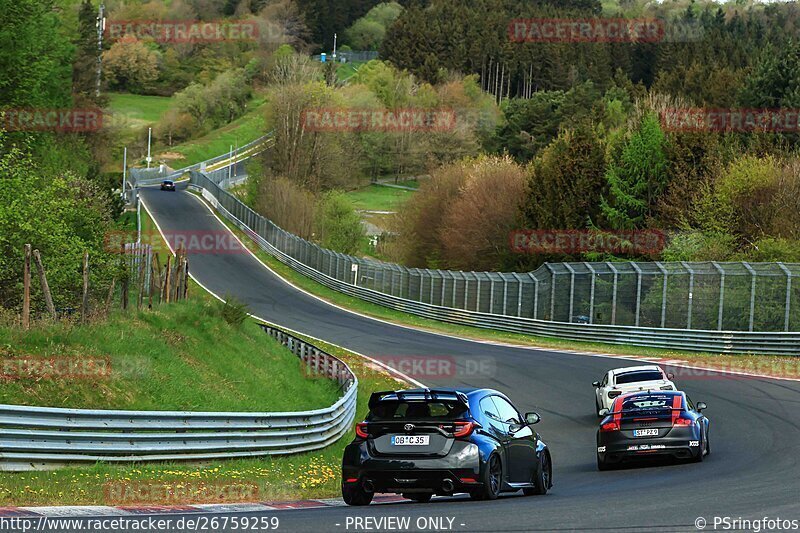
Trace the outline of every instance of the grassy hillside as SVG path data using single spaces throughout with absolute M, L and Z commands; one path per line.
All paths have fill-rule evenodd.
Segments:
M 131 128 L 151 125 L 157 122 L 168 109 L 172 102 L 171 97 L 137 95 L 126 93 L 110 93 L 110 108 L 115 115 L 120 115 L 126 119 Z
M 266 101 L 263 97 L 256 97 L 248 106 L 248 111 L 241 117 L 226 125 L 203 136 L 172 147 L 160 147 L 161 152 L 177 153 L 184 157 L 176 159 L 170 159 L 170 167 L 177 168 L 197 163 L 228 152 L 231 146 L 242 146 L 267 133 L 264 115 L 264 105 Z
M 151 311 L 116 313 L 103 322 L 84 326 L 57 324 L 43 326 L 26 333 L 7 327 L 0 327 L 0 358 L 9 359 L 14 357 L 39 358 L 61 357 L 106 360 L 110 361 L 110 373 L 97 377 L 26 379 L 6 379 L 0 383 L 0 392 L 4 403 L 83 408 L 154 410 L 267 411 L 302 410 L 328 406 L 338 398 L 336 385 L 327 380 L 304 377 L 299 360 L 285 348 L 270 338 L 251 320 L 239 327 L 231 326 L 220 317 L 221 304 L 214 301 L 196 299 L 158 307 Z

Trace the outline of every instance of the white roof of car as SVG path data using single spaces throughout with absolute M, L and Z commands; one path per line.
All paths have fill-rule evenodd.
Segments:
M 612 369 L 612 373 L 615 375 L 632 372 L 641 371 L 649 371 L 656 370 L 660 371 L 662 369 L 657 365 L 641 365 L 643 366 L 623 367 L 625 368 Z

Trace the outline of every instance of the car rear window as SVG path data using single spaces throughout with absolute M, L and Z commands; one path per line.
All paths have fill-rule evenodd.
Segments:
M 367 420 L 376 421 L 401 420 L 456 420 L 464 417 L 467 413 L 467 408 L 463 403 L 455 401 L 405 401 L 390 400 L 382 401 L 371 410 Z
M 645 381 L 653 381 L 662 380 L 663 376 L 661 372 L 654 370 L 647 371 L 637 371 L 618 374 L 615 377 L 616 384 L 624 384 Z
M 668 395 L 651 395 L 641 396 L 637 395 L 623 400 L 622 410 L 625 411 L 652 410 L 671 410 L 673 407 L 674 398 L 678 396 Z

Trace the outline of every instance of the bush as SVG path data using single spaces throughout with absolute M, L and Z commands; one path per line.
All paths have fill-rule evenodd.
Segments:
M 419 192 L 411 197 L 402 207 L 397 216 L 398 235 L 392 253 L 406 265 L 417 267 L 493 270 L 510 265 L 511 255 L 508 234 L 522 223 L 522 206 L 526 196 L 527 176 L 525 168 L 515 163 L 508 157 L 486 157 L 471 161 L 460 162 L 438 168 L 431 173 L 431 178 L 422 184 Z
M 357 50 L 378 50 L 384 39 L 386 34 L 387 28 L 392 25 L 402 12 L 403 7 L 396 2 L 389 2 L 376 5 L 365 15 L 357 20 L 348 28 L 344 31 L 344 38 L 347 43 Z
M 82 286 L 81 266 L 84 250 L 90 253 L 91 275 L 90 283 L 93 288 L 103 285 L 112 274 L 114 260 L 105 250 L 105 238 L 112 227 L 110 206 L 106 195 L 94 184 L 69 172 L 59 175 L 42 169 L 25 153 L 14 148 L 0 156 L 0 239 L 0 307 L 19 308 L 22 296 L 23 246 L 28 243 L 40 250 L 56 307 L 78 306 Z M 44 307 L 38 282 L 32 284 L 32 298 L 34 311 Z
M 332 191 L 325 194 L 318 203 L 315 228 L 318 240 L 322 246 L 328 249 L 347 254 L 355 254 L 359 249 L 361 243 L 365 237 L 365 231 L 360 218 L 349 199 L 342 192 Z
M 730 234 L 695 231 L 687 231 L 679 234 L 672 238 L 662 254 L 663 261 L 721 261 L 730 260 L 735 251 L 736 245 L 735 240 Z
M 520 227 L 522 220 L 522 209 L 526 193 L 528 179 L 525 169 L 506 156 L 482 158 L 472 164 L 457 197 L 446 208 L 439 231 L 442 245 L 442 254 L 447 267 L 452 269 L 493 270 L 510 265 L 511 252 L 509 236 L 512 231 Z
M 133 37 L 126 36 L 113 44 L 109 50 L 103 53 L 103 62 L 104 72 L 110 88 L 135 92 L 140 92 L 149 84 L 155 81 L 158 77 L 158 54 L 142 42 Z
M 179 111 L 175 109 L 171 109 L 166 112 L 164 116 L 155 126 L 155 136 L 160 140 L 169 146 L 190 139 L 197 129 L 197 124 L 194 118 L 188 113 Z
M 220 314 L 225 321 L 230 325 L 237 327 L 241 326 L 249 317 L 249 313 L 250 311 L 248 305 L 242 302 L 236 298 L 230 295 L 227 295 L 224 302 L 221 303 L 220 308 Z
M 439 267 L 442 259 L 442 247 L 441 236 L 439 232 L 447 207 L 455 201 L 465 181 L 468 167 L 467 163 L 455 163 L 432 170 L 430 179 L 421 183 L 419 191 L 403 204 L 396 217 L 395 221 L 398 237 L 392 244 L 392 256 L 397 261 L 410 267 Z
M 192 117 L 201 131 L 209 130 L 229 123 L 244 114 L 246 107 L 251 95 L 251 88 L 248 82 L 244 69 L 236 69 L 219 74 L 209 85 L 194 83 L 175 95 L 175 108 L 177 115 L 187 114 Z
M 313 194 L 287 179 L 282 177 L 265 177 L 261 179 L 260 178 L 254 206 L 257 211 L 285 230 L 305 239 L 312 239 L 314 228 L 315 199 Z

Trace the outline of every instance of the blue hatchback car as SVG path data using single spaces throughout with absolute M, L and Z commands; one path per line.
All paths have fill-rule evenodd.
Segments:
M 345 448 L 342 467 L 342 495 L 348 505 L 368 505 L 376 493 L 396 493 L 415 501 L 426 502 L 434 495 L 452 495 L 456 493 L 467 493 L 474 499 L 496 499 L 500 493 L 522 490 L 527 494 L 545 494 L 552 486 L 552 463 L 549 449 L 532 426 L 541 420 L 536 412 L 521 413 L 503 393 L 490 389 L 462 388 L 439 388 L 376 392 L 371 395 L 367 419 L 356 426 L 356 438 Z

